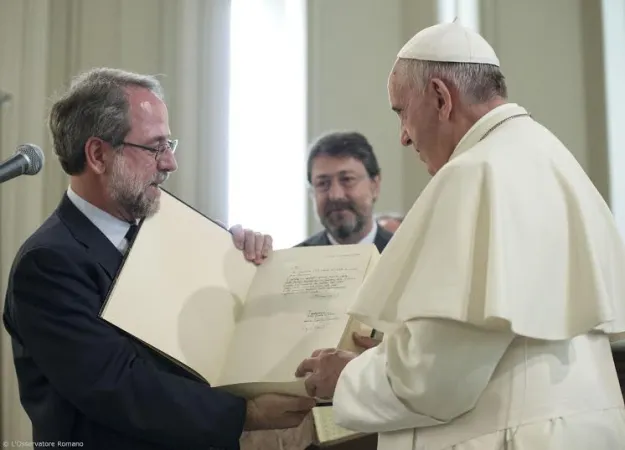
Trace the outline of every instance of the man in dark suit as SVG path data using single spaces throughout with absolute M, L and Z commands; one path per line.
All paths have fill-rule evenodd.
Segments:
M 177 167 L 174 153 L 178 142 L 171 139 L 166 108 L 159 83 L 155 78 L 112 69 L 95 69 L 74 80 L 69 92 L 52 107 L 49 123 L 56 153 L 64 170 L 71 178 L 70 186 L 57 209 L 21 247 L 11 269 L 3 319 L 11 339 L 22 404 L 32 421 L 34 441 L 79 446 L 86 449 L 238 449 L 242 430 L 285 428 L 297 426 L 314 405 L 313 399 L 268 395 L 248 401 L 211 388 L 145 346 L 129 338 L 99 318 L 98 314 L 139 220 L 157 213 L 161 191 L 158 187 Z M 249 260 L 260 264 L 271 249 L 271 238 L 233 226 L 233 240 Z
M 371 145 L 360 132 L 333 132 L 323 136 L 312 145 L 308 158 L 307 177 L 313 192 L 315 208 L 324 230 L 310 237 L 297 246 L 366 243 L 374 243 L 381 253 L 393 234 L 377 224 L 373 215 L 373 209 L 379 195 L 381 178 L 379 166 Z
M 309 246 L 362 243 L 373 243 L 381 253 L 389 242 L 393 234 L 376 222 L 373 212 L 375 203 L 379 195 L 381 178 L 380 168 L 372 147 L 364 135 L 357 132 L 332 132 L 323 136 L 312 145 L 309 154 L 307 168 L 307 178 L 312 188 L 317 215 L 325 229 L 302 242 L 297 246 Z M 375 450 L 377 446 L 377 435 L 370 435 L 332 446 L 332 450 Z M 356 338 L 356 343 L 365 348 L 378 344 L 374 339 L 364 336 Z M 306 450 L 315 450 L 317 446 L 311 445 Z

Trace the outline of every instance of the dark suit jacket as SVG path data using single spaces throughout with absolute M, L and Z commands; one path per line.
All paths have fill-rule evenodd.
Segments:
M 377 434 L 373 434 L 331 446 L 331 450 L 376 450 L 377 446 Z M 331 245 L 325 230 L 314 235 L 296 246 L 318 246 Z M 374 241 L 374 243 L 380 253 L 382 252 L 394 234 L 379 226 Z M 312 445 L 307 448 L 307 450 L 316 450 L 317 446 Z
M 331 245 L 325 230 L 314 235 L 297 245 L 295 247 L 308 246 L 318 246 Z M 374 241 L 374 243 L 380 253 L 382 252 L 390 240 L 393 234 L 380 226 L 378 228 Z
M 619 382 L 621 389 L 622 394 L 625 399 L 625 349 L 616 349 L 612 348 L 612 353 Z
M 99 318 L 99 311 L 122 261 L 122 255 L 110 242 L 65 196 L 58 208 L 19 250 L 11 270 L 3 318 L 5 326 L 11 336 L 21 401 L 32 422 L 34 441 L 83 442 L 82 448 L 110 450 L 239 448 L 239 440 L 245 417 L 246 405 L 244 400 L 215 390 L 196 380 L 163 357 L 125 336 Z

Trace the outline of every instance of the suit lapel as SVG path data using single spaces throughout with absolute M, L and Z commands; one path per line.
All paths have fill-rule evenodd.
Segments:
M 310 237 L 305 243 L 306 246 L 324 246 L 331 245 L 331 243 L 325 231 L 322 231 Z
M 71 201 L 65 193 L 56 212 L 61 220 L 68 228 L 76 240 L 81 243 L 105 271 L 113 281 L 124 257 L 121 253 L 106 237 Z
M 327 232 L 321 232 L 318 236 L 317 241 L 316 239 L 315 245 L 324 246 L 332 245 L 331 244 L 331 243 L 326 233 Z

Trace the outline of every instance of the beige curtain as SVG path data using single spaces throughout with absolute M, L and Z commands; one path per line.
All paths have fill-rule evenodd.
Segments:
M 172 131 L 181 141 L 178 152 L 179 171 L 171 177 L 167 188 L 203 212 L 221 220 L 227 219 L 226 173 L 227 149 L 228 12 L 229 0 L 0 0 L 0 90 L 11 94 L 11 101 L 0 110 L 0 161 L 10 157 L 19 143 L 32 142 L 43 148 L 47 160 L 43 172 L 33 177 L 23 176 L 0 185 L 0 304 L 4 302 L 8 271 L 18 247 L 56 207 L 68 182 L 53 155 L 45 121 L 53 95 L 64 87 L 72 75 L 95 66 L 108 66 L 161 75 L 169 106 Z M 32 440 L 30 423 L 19 402 L 9 339 L 3 327 L 0 336 L 0 366 L 1 406 L 0 441 L 28 441 Z

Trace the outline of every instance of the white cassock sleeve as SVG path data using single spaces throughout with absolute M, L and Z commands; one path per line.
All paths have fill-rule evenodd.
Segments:
M 335 421 L 344 428 L 365 432 L 387 432 L 404 429 L 434 426 L 448 422 L 473 408 L 514 336 L 511 332 L 486 331 L 471 325 L 440 319 L 418 319 L 406 323 L 378 346 L 366 351 L 348 364 L 340 375 L 333 400 Z

